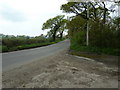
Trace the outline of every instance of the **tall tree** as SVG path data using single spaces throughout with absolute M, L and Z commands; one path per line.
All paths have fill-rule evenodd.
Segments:
M 49 29 L 51 30 L 49 31 L 53 33 L 51 33 L 52 35 L 53 41 L 57 40 L 56 39 L 56 34 L 58 30 L 63 23 L 64 21 L 64 17 L 66 16 L 62 15 L 59 15 L 55 17 L 46 21 L 43 25 L 42 28 L 42 30 Z
M 62 10 L 67 13 L 73 13 L 80 16 L 85 19 L 89 19 L 87 17 L 87 4 L 89 3 L 83 2 L 68 2 L 67 4 L 63 4 L 61 7 L 61 11 Z M 82 12 L 83 12 L 83 13 L 82 14 Z
M 63 20 L 59 29 L 59 31 L 58 29 L 60 39 L 62 40 L 63 36 L 63 32 L 66 31 L 67 27 L 67 23 L 70 22 L 66 19 L 63 19 Z
M 89 8 L 87 8 L 91 5 L 90 4 L 89 2 L 68 2 L 67 4 L 63 4 L 61 7 L 61 11 L 62 10 L 67 13 L 72 13 L 76 14 L 76 15 L 81 17 L 86 20 L 86 24 L 88 27 L 88 24 L 89 16 L 90 16 L 88 12 L 89 10 Z M 88 28 L 87 26 L 86 28 L 86 45 L 88 45 L 88 38 L 89 40 L 88 33 Z

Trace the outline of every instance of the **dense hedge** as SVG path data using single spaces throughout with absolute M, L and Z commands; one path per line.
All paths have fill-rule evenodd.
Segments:
M 0 51 L 3 52 L 15 51 L 20 50 L 32 48 L 44 46 L 48 45 L 53 44 L 60 41 L 60 39 L 57 39 L 56 42 L 52 42 L 51 38 L 47 38 L 42 36 L 36 37 L 21 36 L 16 36 L 18 37 L 5 35 L 2 39 L 2 41 L 1 39 L 2 45 L 0 45 Z
M 119 19 L 120 21 L 120 18 L 117 18 L 113 19 L 113 23 L 111 18 L 111 23 L 109 23 L 103 24 L 102 20 L 98 20 L 94 21 L 93 20 L 89 20 L 89 27 L 88 25 L 89 31 L 89 44 L 90 45 L 86 46 L 86 35 L 87 29 L 86 25 L 87 25 L 85 21 L 80 17 L 77 16 L 71 20 L 68 24 L 69 31 L 69 35 L 71 42 L 71 49 L 79 51 L 84 51 L 97 52 L 104 53 L 108 54 L 119 55 L 120 51 L 120 31 L 118 27 L 119 26 L 114 23 L 114 21 L 115 21 Z

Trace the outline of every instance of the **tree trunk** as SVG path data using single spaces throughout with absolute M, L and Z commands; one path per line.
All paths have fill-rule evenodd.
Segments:
M 104 2 L 102 2 L 104 6 L 103 18 L 103 22 L 105 25 L 106 19 L 106 12 L 107 10 Z
M 56 30 L 53 34 L 53 41 L 56 41 Z
M 59 24 L 55 26 L 54 29 L 53 37 L 53 41 L 57 40 L 56 39 L 56 33 L 60 26 Z
M 64 29 L 60 34 L 60 39 L 61 41 L 63 37 L 63 33 Z

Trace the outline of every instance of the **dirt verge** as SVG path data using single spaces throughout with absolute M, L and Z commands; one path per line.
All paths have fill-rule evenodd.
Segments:
M 95 60 L 90 60 L 82 58 L 77 57 L 72 55 L 66 54 L 68 53 L 66 49 L 65 51 L 64 51 L 57 53 L 56 54 L 45 58 L 41 60 L 36 61 L 22 66 L 6 72 L 3 72 L 3 79 L 2 84 L 3 82 L 3 88 L 44 88 L 118 88 L 118 67 L 114 65 L 115 66 L 109 66 L 101 62 L 99 62 Z

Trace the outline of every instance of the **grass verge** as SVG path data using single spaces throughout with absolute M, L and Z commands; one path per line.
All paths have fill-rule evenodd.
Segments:
M 103 48 L 95 47 L 87 46 L 73 45 L 73 43 L 70 47 L 70 49 L 75 51 L 78 52 L 91 53 L 102 54 L 106 54 L 111 55 L 120 56 L 120 49 L 107 48 Z
M 58 40 L 54 42 L 47 42 L 43 43 L 31 44 L 22 45 L 11 47 L 8 48 L 7 46 L 2 46 L 1 44 L 0 48 L 0 52 L 8 52 L 22 50 L 27 49 L 40 47 L 49 45 L 57 43 L 61 41 L 64 41 L 62 40 Z
M 79 56 L 90 58 L 95 60 L 106 64 L 106 65 L 110 65 L 114 66 L 112 65 L 118 66 L 118 60 L 120 57 L 120 49 L 116 49 L 106 48 L 90 47 L 91 46 L 87 47 L 89 46 L 76 46 L 78 45 L 74 46 L 71 45 L 70 48 L 69 54 Z

